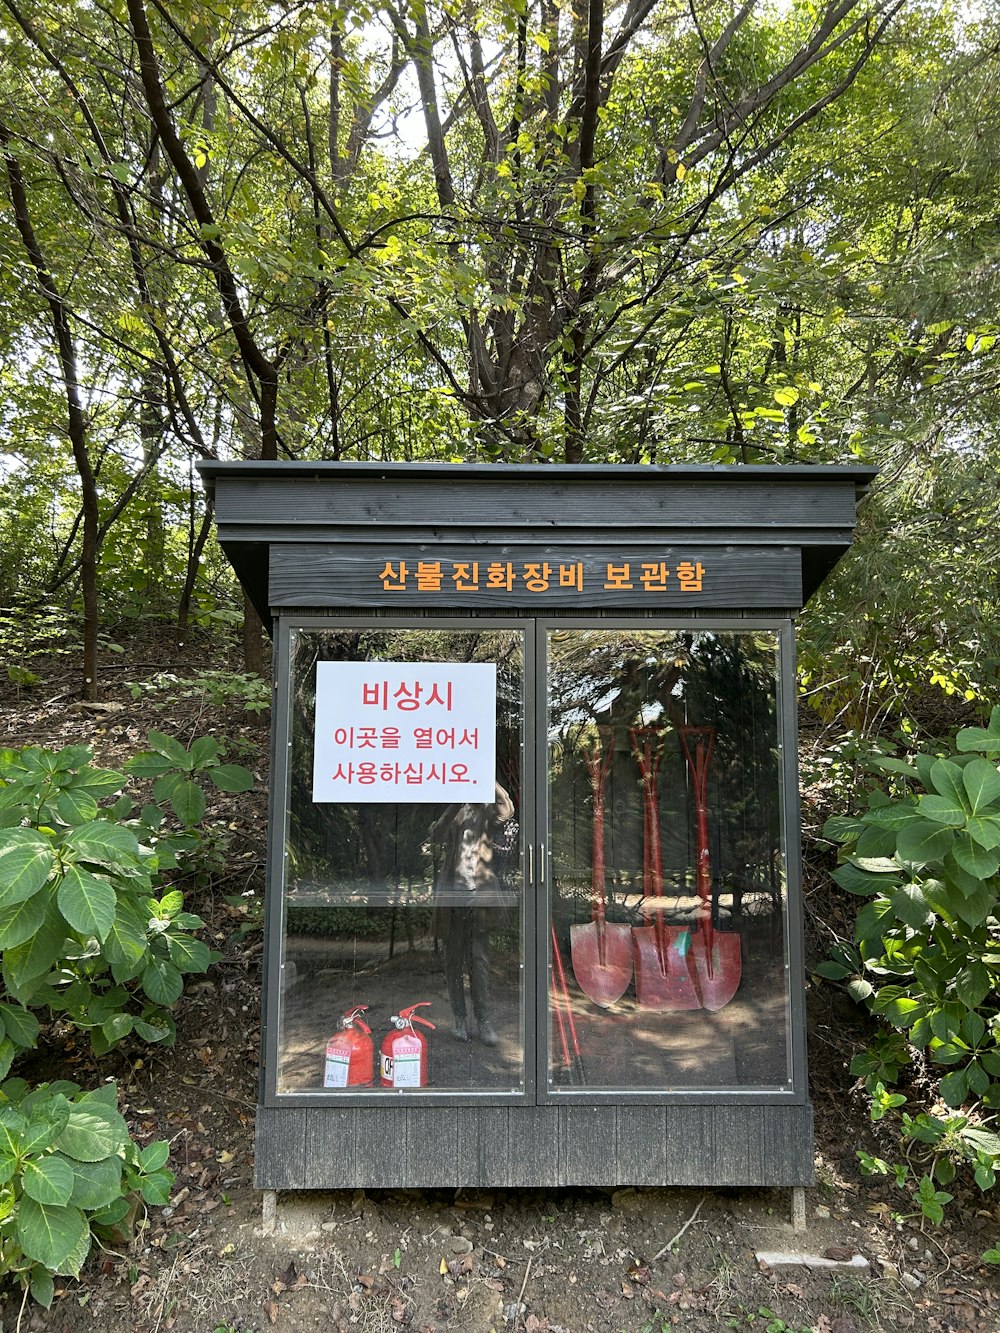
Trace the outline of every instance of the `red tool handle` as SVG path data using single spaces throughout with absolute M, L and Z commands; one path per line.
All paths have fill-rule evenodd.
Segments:
M 696 845 L 697 849 L 696 884 L 701 904 L 709 978 L 713 975 L 712 951 L 714 939 L 714 925 L 712 919 L 710 854 L 707 809 L 707 780 L 716 735 L 714 727 L 682 726 L 679 730 L 681 745 L 691 773 L 696 811 Z
M 613 752 L 610 747 L 602 753 L 601 743 L 597 741 L 591 750 L 584 752 L 584 759 L 591 782 L 594 806 L 592 848 L 592 920 L 601 923 L 605 921 L 606 897 L 605 842 L 604 834 L 605 818 L 605 789 L 613 758 Z

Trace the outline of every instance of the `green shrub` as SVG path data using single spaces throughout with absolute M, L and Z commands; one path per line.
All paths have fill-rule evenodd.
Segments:
M 933 1183 L 949 1184 L 960 1166 L 968 1166 L 981 1190 L 993 1187 L 1000 1164 L 1000 1140 L 990 1127 L 994 1108 L 1000 1107 L 1000 928 L 997 920 L 1000 874 L 1000 710 L 996 708 L 987 728 L 969 727 L 958 732 L 954 751 L 945 757 L 918 753 L 910 760 L 880 757 L 873 763 L 889 776 L 890 791 L 873 791 L 863 815 L 829 820 L 823 832 L 843 848 L 834 878 L 842 888 L 867 900 L 858 910 L 853 945 L 842 944 L 816 971 L 841 982 L 894 1030 L 856 1059 L 851 1069 L 866 1079 L 875 1120 L 897 1110 L 907 1098 L 887 1091 L 916 1052 L 922 1052 L 938 1076 L 937 1092 L 944 1105 L 965 1115 L 901 1117 L 901 1135 L 928 1168 L 914 1196 L 922 1215 L 936 1221 L 944 1201 Z
M 172 1009 L 183 992 L 185 974 L 205 972 L 214 956 L 195 933 L 203 922 L 184 908 L 183 894 L 165 879 L 197 868 L 204 838 L 197 827 L 206 810 L 203 780 L 231 793 L 248 790 L 253 778 L 244 768 L 222 764 L 218 744 L 206 736 L 187 749 L 171 737 L 153 731 L 149 749 L 125 766 L 135 779 L 152 779 L 154 799 L 137 812 L 123 773 L 93 766 L 87 746 L 70 746 L 56 752 L 36 747 L 0 753 L 0 1079 L 6 1077 L 16 1057 L 36 1045 L 42 1020 L 55 1016 L 88 1034 L 95 1053 L 100 1055 L 129 1036 L 170 1045 L 176 1036 Z M 116 1109 L 117 1090 L 112 1083 L 90 1093 L 64 1081 L 31 1088 L 23 1079 L 12 1079 L 0 1085 L 0 1275 L 11 1275 L 45 1305 L 52 1301 L 54 1274 L 77 1274 L 90 1248 L 92 1230 L 117 1227 L 130 1211 L 129 1195 L 164 1204 L 173 1181 L 165 1142 L 138 1149 Z
M 133 1194 L 150 1204 L 166 1203 L 175 1178 L 165 1167 L 169 1151 L 166 1142 L 153 1143 L 141 1151 L 131 1139 L 125 1121 L 117 1110 L 117 1087 L 111 1082 L 92 1092 L 82 1092 L 76 1084 L 60 1081 L 31 1087 L 22 1079 L 12 1079 L 0 1086 L 0 1270 L 18 1280 L 43 1306 L 50 1306 L 54 1292 L 53 1275 L 77 1276 L 90 1250 L 93 1234 L 113 1235 L 131 1210 Z

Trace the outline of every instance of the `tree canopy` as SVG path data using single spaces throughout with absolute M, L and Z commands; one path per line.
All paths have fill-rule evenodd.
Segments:
M 552 0 L 318 2 L 0 0 L 4 60 L 0 75 L 0 449 L 0 605 L 12 661 L 16 621 L 81 617 L 85 680 L 95 690 L 102 628 L 143 614 L 203 623 L 231 614 L 232 590 L 207 539 L 211 525 L 191 465 L 200 456 L 629 463 L 870 461 L 882 469 L 855 554 L 806 617 L 801 653 L 808 692 L 825 720 L 861 729 L 908 717 L 927 691 L 989 703 L 998 699 L 997 590 L 989 537 L 996 519 L 997 26 L 993 14 L 908 0 L 829 0 L 825 3 L 632 0 L 563 6 Z

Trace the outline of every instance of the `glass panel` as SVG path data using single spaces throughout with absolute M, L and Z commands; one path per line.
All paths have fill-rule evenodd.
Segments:
M 284 876 L 282 962 L 277 1083 L 278 1094 L 315 1092 L 328 1095 L 375 1088 L 514 1092 L 523 1088 L 524 1030 L 521 818 L 524 648 L 522 631 L 457 632 L 443 629 L 300 629 L 290 632 L 291 717 Z
M 785 876 L 781 842 L 781 770 L 777 711 L 778 639 L 772 632 L 700 633 L 637 629 L 556 630 L 548 635 L 549 842 L 552 868 L 549 1086 L 636 1090 L 784 1088 L 790 1081 L 784 935 Z

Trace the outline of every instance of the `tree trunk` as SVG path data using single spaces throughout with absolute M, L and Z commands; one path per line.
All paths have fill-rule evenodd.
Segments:
M 23 246 L 47 303 L 56 344 L 67 409 L 67 429 L 81 486 L 82 534 L 80 569 L 82 598 L 84 606 L 82 696 L 89 701 L 97 699 L 97 642 L 99 625 L 97 567 L 100 539 L 100 519 L 97 486 L 87 446 L 87 425 L 80 395 L 77 356 L 67 306 L 50 271 L 32 223 L 24 179 L 18 160 L 10 150 L 10 132 L 0 120 L 0 144 L 3 148 L 10 192 L 17 227 Z

